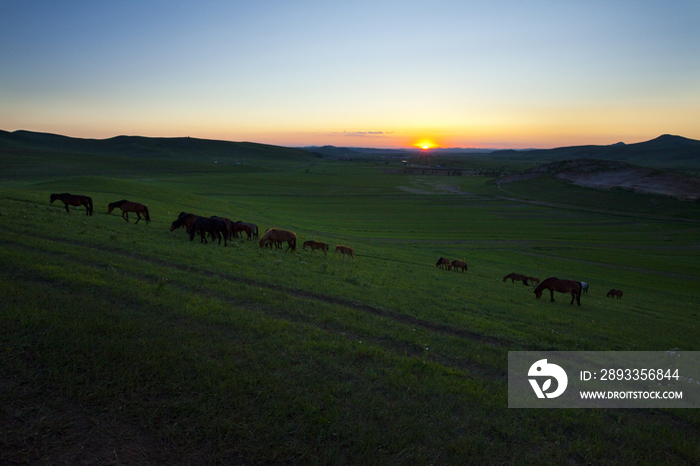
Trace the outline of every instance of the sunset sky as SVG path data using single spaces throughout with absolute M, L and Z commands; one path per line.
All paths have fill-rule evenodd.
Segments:
M 425 144 L 447 147 L 520 148 L 641 142 L 668 133 L 700 140 L 700 0 L 633 0 L 353 1 L 147 1 L 63 1 L 3 0 L 0 4 L 0 130 L 12 131 L 20 129 L 99 139 L 122 135 L 161 137 L 186 136 L 292 146 L 325 145 L 368 147 L 403 147 Z

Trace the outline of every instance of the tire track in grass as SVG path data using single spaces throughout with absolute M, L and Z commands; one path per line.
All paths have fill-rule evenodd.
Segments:
M 439 364 L 467 372 L 472 377 L 502 380 L 507 374 L 501 369 L 482 363 L 435 352 L 426 355 L 421 345 L 410 341 L 405 341 L 379 335 L 371 336 L 355 333 L 341 323 L 320 322 L 312 317 L 284 311 L 283 309 L 253 301 L 241 301 L 237 295 L 214 290 L 198 284 L 190 284 L 186 282 L 177 282 L 177 291 L 185 291 L 217 300 L 241 308 L 264 313 L 269 316 L 322 329 L 327 332 L 341 336 L 353 341 L 363 341 L 368 345 L 375 345 L 403 357 L 426 359 Z M 303 301 L 315 301 L 359 311 L 379 317 L 389 319 L 406 328 L 422 328 L 428 331 L 465 339 L 481 344 L 485 344 L 504 349 L 515 346 L 521 347 L 496 338 L 405 315 L 368 305 L 357 303 L 331 296 L 303 290 L 282 287 L 251 279 L 231 276 L 222 273 L 205 270 L 146 257 L 134 253 L 87 245 L 70 240 L 51 239 L 59 243 L 81 246 L 137 261 L 141 261 L 169 270 L 174 269 L 189 274 L 198 274 L 202 276 L 285 294 Z M 72 262 L 81 267 L 91 268 L 102 271 L 106 270 L 105 264 L 89 263 L 79 258 L 68 256 L 61 252 L 42 250 L 43 256 L 53 256 L 67 262 Z M 23 279 L 61 287 L 74 286 L 63 280 L 49 281 L 24 268 Z M 138 281 L 155 283 L 159 277 L 140 273 L 128 270 L 126 276 Z M 37 248 L 10 241 L 11 246 L 37 252 Z M 125 303 L 124 297 L 109 292 L 108 295 L 116 302 Z M 139 302 L 129 302 L 132 307 L 139 307 Z M 0 266 L 0 271 L 8 268 Z

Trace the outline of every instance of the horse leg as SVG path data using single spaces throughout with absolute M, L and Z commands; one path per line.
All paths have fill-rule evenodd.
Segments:
M 69 206 L 69 204 L 67 203 L 63 204 L 65 205 L 65 210 L 68 212 L 66 213 L 70 213 Z
M 551 302 L 554 302 L 555 301 L 553 297 L 553 295 L 554 291 L 551 289 L 550 288 Z
M 140 221 L 141 217 L 140 213 L 138 212 L 136 212 L 137 216 L 137 221 L 134 223 L 136 224 Z

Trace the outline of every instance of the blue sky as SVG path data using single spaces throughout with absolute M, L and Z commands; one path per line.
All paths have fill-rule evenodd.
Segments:
M 222 1 L 3 1 L 0 8 L 0 130 L 26 129 L 95 139 L 125 134 L 160 137 L 186 136 L 298 146 L 331 144 L 340 146 L 403 147 L 425 142 L 446 147 L 538 147 L 644 141 L 668 132 L 700 140 L 700 2 L 694 1 L 430 1 L 264 1 L 252 2 Z

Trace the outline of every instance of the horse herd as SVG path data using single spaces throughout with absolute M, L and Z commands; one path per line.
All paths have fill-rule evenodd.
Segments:
M 246 235 L 248 239 L 259 239 L 259 246 L 281 249 L 283 243 L 287 243 L 287 251 L 295 252 L 297 244 L 297 235 L 292 231 L 270 228 L 259 238 L 257 224 L 239 221 L 234 222 L 227 218 L 215 216 L 203 217 L 191 213 L 181 212 L 176 220 L 171 223 L 171 232 L 183 226 L 192 240 L 199 233 L 201 243 L 208 243 L 206 236 L 208 235 L 220 244 L 223 237 L 225 247 L 231 238 Z M 538 300 L 546 289 L 550 291 L 551 301 L 554 301 L 554 291 L 572 294 L 571 305 L 575 299 L 580 307 L 581 292 L 588 294 L 588 283 L 550 277 L 541 282 L 538 278 L 516 273 L 512 273 L 503 277 L 503 283 L 510 279 L 513 283 L 520 280 L 525 286 L 536 285 L 534 293 Z M 146 205 L 126 200 L 121 200 L 108 204 L 108 214 L 116 208 L 122 209 L 122 217 L 128 222 L 128 212 L 137 213 L 137 224 L 143 215 L 147 225 L 150 221 L 150 215 Z M 91 198 L 87 196 L 63 193 L 50 195 L 50 203 L 59 200 L 64 203 L 66 211 L 70 214 L 69 205 L 86 207 L 86 215 L 92 215 L 94 206 Z M 451 260 L 440 256 L 435 266 L 448 270 L 460 270 L 464 273 L 468 270 L 466 262 L 458 259 Z M 327 243 L 310 240 L 304 242 L 302 249 L 310 249 L 313 255 L 316 250 L 322 250 L 325 257 L 330 247 Z M 334 251 L 354 260 L 354 248 L 337 245 Z M 611 289 L 606 296 L 620 299 L 623 294 L 621 290 Z
M 588 294 L 589 285 L 585 282 L 581 282 L 573 280 L 566 280 L 555 277 L 549 277 L 542 282 L 537 278 L 515 273 L 512 273 L 502 278 L 504 283 L 510 278 L 513 284 L 516 281 L 522 281 L 523 285 L 528 286 L 528 281 L 533 285 L 537 285 L 534 292 L 537 299 L 540 299 L 545 289 L 549 289 L 551 301 L 554 302 L 554 291 L 562 293 L 571 293 L 572 299 L 570 303 L 572 305 L 575 299 L 580 307 L 581 294 Z M 607 297 L 622 297 L 622 291 L 613 289 L 607 293 Z
M 181 212 L 176 220 L 172 222 L 170 230 L 171 232 L 183 226 L 192 241 L 198 233 L 201 243 L 208 243 L 206 238 L 208 234 L 212 241 L 218 241 L 220 245 L 223 238 L 225 247 L 233 237 L 241 237 L 245 234 L 249 240 L 254 238 L 259 240 L 260 248 L 267 246 L 281 248 L 284 241 L 288 245 L 286 250 L 295 252 L 297 243 L 297 238 L 295 232 L 270 228 L 259 238 L 258 228 L 257 224 L 239 221 L 234 222 L 227 218 L 215 216 L 209 217 L 203 217 L 191 213 Z M 150 215 L 147 207 L 142 204 L 124 199 L 108 204 L 108 213 L 119 207 L 122 211 L 122 217 L 129 223 L 128 212 L 137 213 L 137 224 L 143 215 L 147 225 L 150 221 Z M 86 215 L 92 216 L 94 207 L 92 199 L 88 196 L 65 193 L 58 194 L 54 193 L 50 197 L 50 204 L 59 199 L 64 203 L 66 211 L 70 213 L 68 206 L 86 206 Z M 317 249 L 321 249 L 326 257 L 329 247 L 327 243 L 310 240 L 303 243 L 302 249 L 311 249 L 313 255 Z M 346 256 L 354 260 L 354 249 L 346 246 L 337 245 L 335 251 L 342 254 L 343 260 Z

